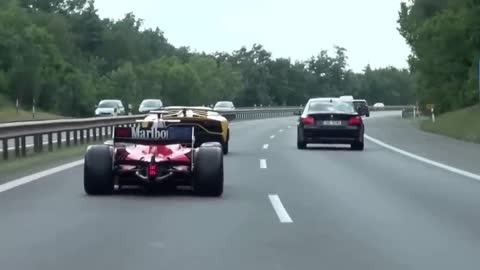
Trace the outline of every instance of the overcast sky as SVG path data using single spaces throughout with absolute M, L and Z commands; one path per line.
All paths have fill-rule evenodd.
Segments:
M 120 19 L 128 12 L 132 12 L 139 18 L 144 19 L 144 26 L 154 28 L 158 26 L 164 33 L 169 42 L 176 46 L 189 46 L 192 50 L 209 52 L 220 51 L 232 52 L 243 46 L 251 47 L 253 43 L 260 43 L 276 57 L 289 57 L 293 60 L 305 60 L 325 49 L 333 52 L 333 45 L 346 47 L 350 68 L 360 72 L 368 63 L 373 67 L 383 67 L 391 65 L 400 68 L 407 67 L 406 59 L 410 50 L 397 30 L 397 19 L 401 0 L 241 0 L 136 0 L 132 1 L 116 0 L 96 0 L 96 6 L 101 17 Z

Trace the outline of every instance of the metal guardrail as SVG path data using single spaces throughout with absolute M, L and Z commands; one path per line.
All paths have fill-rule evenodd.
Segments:
M 369 110 L 372 111 L 402 111 L 405 109 L 415 108 L 415 106 L 411 105 L 399 105 L 397 106 L 393 106 L 375 107 L 369 107 Z
M 132 116 L 98 117 L 75 119 L 63 119 L 8 123 L 0 124 L 0 132 L 1 150 L 4 160 L 8 160 L 11 153 L 16 158 L 26 157 L 28 148 L 33 148 L 33 153 L 41 153 L 46 144 L 49 152 L 67 146 L 76 145 L 91 142 L 100 141 L 107 137 L 112 135 L 113 126 L 129 126 L 134 124 L 136 120 L 143 119 L 146 115 L 134 115 Z M 260 119 L 298 115 L 303 111 L 303 107 L 279 107 L 261 108 L 258 107 L 249 109 L 237 109 L 233 111 L 219 112 L 230 121 Z M 370 107 L 370 111 L 379 111 L 406 110 L 410 108 L 415 108 L 412 106 L 387 106 L 379 108 Z M 8 145 L 13 141 L 13 146 Z

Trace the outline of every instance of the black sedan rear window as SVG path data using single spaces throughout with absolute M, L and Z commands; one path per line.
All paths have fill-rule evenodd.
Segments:
M 312 103 L 311 103 L 308 109 L 309 112 L 321 112 L 325 111 L 334 112 L 353 113 L 356 111 L 351 103 L 341 102 L 314 102 Z

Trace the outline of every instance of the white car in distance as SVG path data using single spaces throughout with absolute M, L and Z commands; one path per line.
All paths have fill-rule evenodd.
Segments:
M 95 116 L 107 116 L 120 115 L 124 115 L 125 113 L 125 109 L 123 105 L 121 100 L 113 99 L 108 99 L 104 100 L 101 100 L 95 107 Z

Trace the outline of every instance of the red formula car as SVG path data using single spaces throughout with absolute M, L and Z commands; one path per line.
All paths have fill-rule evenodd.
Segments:
M 113 143 L 109 145 L 93 145 L 88 148 L 85 155 L 84 172 L 84 187 L 86 194 L 97 195 L 112 194 L 115 184 L 119 186 L 140 185 L 150 186 L 159 184 L 174 185 L 190 185 L 196 194 L 207 196 L 221 196 L 223 192 L 223 186 L 224 178 L 222 145 L 218 142 L 203 142 L 195 148 L 195 129 L 200 129 L 199 125 L 194 123 L 190 125 L 177 119 L 163 119 L 160 112 L 158 115 L 152 115 L 130 127 L 114 127 Z

